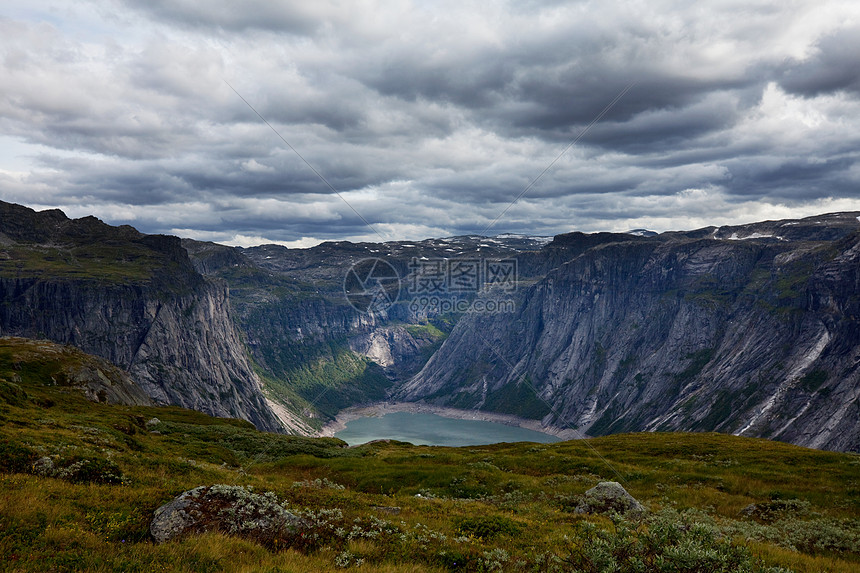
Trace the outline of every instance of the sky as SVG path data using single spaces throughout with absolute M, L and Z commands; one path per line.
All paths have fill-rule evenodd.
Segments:
M 374 241 L 501 233 L 552 235 L 565 232 L 688 229 L 860 209 L 860 3 L 855 0 L 699 1 L 447 1 L 137 0 L 73 1 L 5 0 L 0 8 L 0 199 L 40 209 L 60 208 L 72 217 L 94 215 L 111 224 L 130 224 L 147 233 L 165 233 L 241 246 L 275 242 L 299 248 L 328 240 Z

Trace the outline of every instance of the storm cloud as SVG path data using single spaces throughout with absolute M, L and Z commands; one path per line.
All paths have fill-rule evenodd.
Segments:
M 395 240 L 487 232 L 549 235 L 574 230 L 677 229 L 860 208 L 860 7 L 854 1 L 574 2 L 418 2 L 179 1 L 29 2 L 10 0 L 0 11 L 0 198 L 39 208 L 61 208 L 71 216 L 95 215 L 113 224 L 131 224 L 146 232 L 173 234 L 242 245 L 274 241 L 305 246 L 324 240 Z M 528 192 L 495 221 L 527 187 Z

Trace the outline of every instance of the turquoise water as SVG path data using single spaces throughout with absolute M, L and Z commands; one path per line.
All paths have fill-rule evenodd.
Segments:
M 540 432 L 491 422 L 448 418 L 433 414 L 421 413 L 395 412 L 379 417 L 365 417 L 348 422 L 345 428 L 334 435 L 351 445 L 356 445 L 379 439 L 389 439 L 408 442 L 417 445 L 462 446 L 524 441 L 544 443 L 550 443 L 560 441 L 558 437 Z

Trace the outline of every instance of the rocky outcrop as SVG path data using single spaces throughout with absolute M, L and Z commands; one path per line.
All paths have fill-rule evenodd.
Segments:
M 246 487 L 216 484 L 211 486 L 202 486 L 185 492 L 158 508 L 150 525 L 150 534 L 156 542 L 161 543 L 193 534 L 215 531 L 250 539 L 272 548 L 287 547 L 283 542 L 290 539 L 303 525 L 303 521 L 286 509 L 272 492 L 257 494 Z
M 143 285 L 107 285 L 79 282 L 38 279 L 0 279 L 0 299 L 6 303 L 0 310 L 0 328 L 3 334 L 43 338 L 78 347 L 87 352 L 107 359 L 123 368 L 156 403 L 178 405 L 214 415 L 247 419 L 262 429 L 275 430 L 281 427 L 263 399 L 258 378 L 252 370 L 229 315 L 227 294 L 225 286 L 203 281 L 187 292 L 166 292 Z
M 382 367 L 390 378 L 397 380 L 404 380 L 419 370 L 429 356 L 442 341 L 445 334 L 427 325 L 393 325 L 380 327 L 349 337 L 349 346 L 352 351 L 366 357 Z
M 795 222 L 775 222 L 755 227 L 758 231 L 738 227 L 626 241 L 614 236 L 583 250 L 519 294 L 515 313 L 472 315 L 463 318 L 421 372 L 394 392 L 396 400 L 424 400 L 437 405 L 487 409 L 541 419 L 549 425 L 574 427 L 591 435 L 644 430 L 710 430 L 777 439 L 813 447 L 840 450 L 860 450 L 860 226 L 855 212 Z M 812 229 L 809 241 L 795 227 Z

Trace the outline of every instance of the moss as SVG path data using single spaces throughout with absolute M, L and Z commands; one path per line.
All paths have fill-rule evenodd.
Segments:
M 681 372 L 675 375 L 674 379 L 677 389 L 676 393 L 687 383 L 699 375 L 704 368 L 713 358 L 715 349 L 711 348 L 706 348 L 686 355 L 683 359 L 691 361 L 687 367 Z
M 34 463 L 39 457 L 37 453 L 28 447 L 11 441 L 7 438 L 0 441 L 0 472 L 17 473 L 24 473 L 32 471 L 32 467 Z
M 493 516 L 463 517 L 455 519 L 453 524 L 456 531 L 463 535 L 475 537 L 485 540 L 493 539 L 501 535 L 514 536 L 521 535 L 524 529 L 522 525 L 510 519 L 495 515 Z
M 703 431 L 713 431 L 732 418 L 732 414 L 737 410 L 737 401 L 740 395 L 726 390 L 721 390 L 716 393 L 713 403 L 705 417 L 692 425 L 692 429 Z

